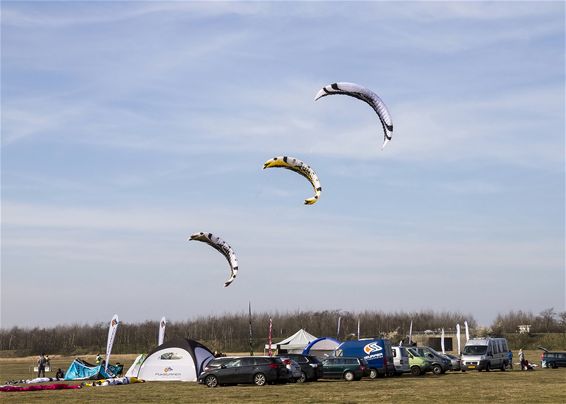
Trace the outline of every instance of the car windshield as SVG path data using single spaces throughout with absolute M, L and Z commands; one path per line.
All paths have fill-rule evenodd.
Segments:
M 486 354 L 487 350 L 487 346 L 485 345 L 472 345 L 468 346 L 465 346 L 464 349 L 463 354 L 468 355 L 482 355 Z

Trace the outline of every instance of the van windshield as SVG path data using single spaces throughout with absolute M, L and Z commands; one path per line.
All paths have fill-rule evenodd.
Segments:
M 464 349 L 463 354 L 466 355 L 485 355 L 487 351 L 487 346 L 485 345 L 471 345 L 469 346 L 465 346 Z

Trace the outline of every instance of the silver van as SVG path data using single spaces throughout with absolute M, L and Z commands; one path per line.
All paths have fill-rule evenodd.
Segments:
M 462 371 L 471 370 L 476 370 L 480 371 L 484 370 L 488 371 L 492 369 L 499 369 L 504 372 L 509 363 L 508 348 L 508 344 L 506 338 L 493 338 L 490 337 L 486 338 L 470 339 L 466 344 L 462 353 Z
M 410 373 L 409 358 L 407 348 L 400 346 L 393 346 L 392 349 L 393 353 L 393 357 L 395 369 L 395 376 L 400 375 L 404 373 Z

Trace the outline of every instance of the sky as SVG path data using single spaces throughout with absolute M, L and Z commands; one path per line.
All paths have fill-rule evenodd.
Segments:
M 489 326 L 498 314 L 517 309 L 537 313 L 547 308 L 565 311 L 565 3 L 557 2 L 127 2 L 2 1 L 1 108 L 1 328 L 108 322 L 116 312 L 125 323 L 166 318 L 179 322 L 199 316 L 246 312 L 249 301 L 255 311 L 280 312 L 301 310 L 452 311 L 472 316 L 480 324 Z M 377 116 L 367 104 L 345 95 L 313 99 L 321 87 L 339 81 L 355 82 L 376 92 L 388 106 L 394 124 L 393 139 L 382 151 L 383 133 Z M 313 194 L 309 182 L 289 170 L 262 170 L 264 161 L 282 154 L 302 159 L 318 173 L 323 189 L 319 203 L 306 207 L 302 201 Z M 197 231 L 215 233 L 232 245 L 240 263 L 238 276 L 229 288 L 222 287 L 230 272 L 226 260 L 211 247 L 186 238 Z

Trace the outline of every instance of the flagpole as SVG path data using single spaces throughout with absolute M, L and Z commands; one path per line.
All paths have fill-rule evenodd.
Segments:
M 250 356 L 253 356 L 253 337 L 252 320 L 251 305 L 251 301 L 249 301 L 249 340 Z

